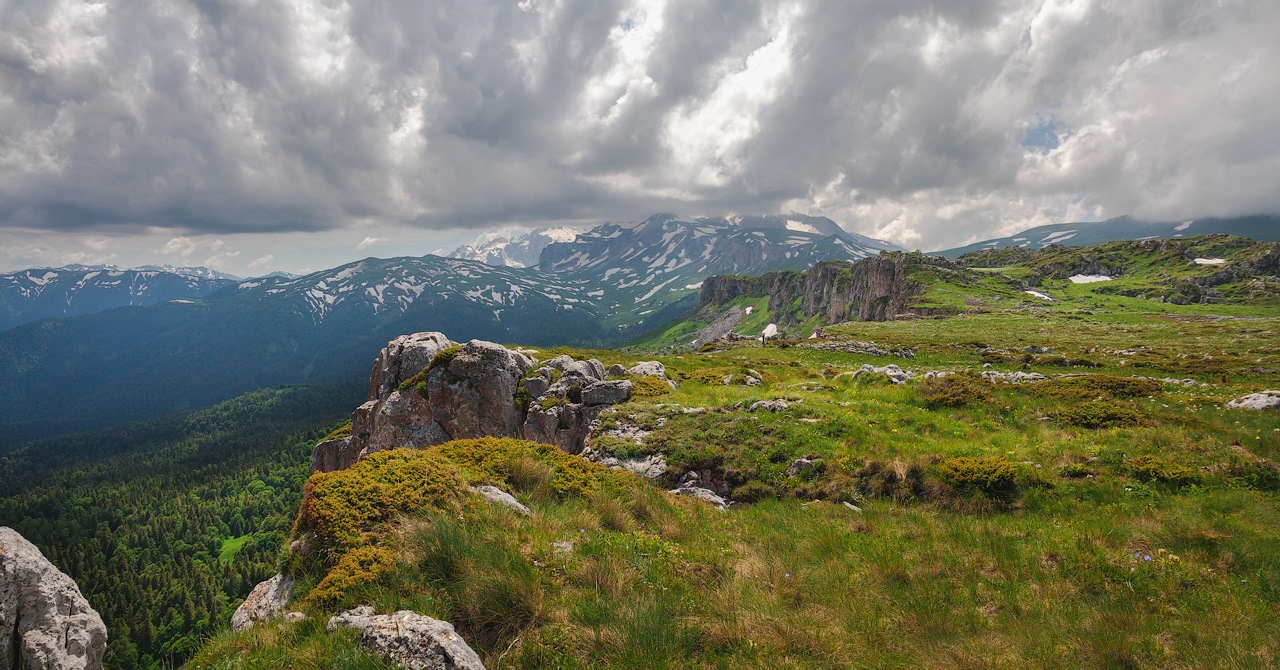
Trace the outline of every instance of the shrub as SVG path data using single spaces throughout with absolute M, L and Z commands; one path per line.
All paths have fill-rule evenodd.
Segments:
M 395 565 L 396 558 L 394 553 L 384 548 L 371 546 L 356 548 L 344 555 L 335 566 L 308 595 L 306 600 L 318 606 L 336 609 L 346 604 L 350 589 L 375 582 L 386 571 Z
M 659 396 L 667 394 L 672 390 L 669 384 L 661 378 L 656 376 L 644 376 L 628 375 L 628 379 L 633 383 L 633 398 L 646 398 Z
M 760 482 L 748 482 L 733 489 L 730 497 L 734 500 L 749 503 L 753 503 L 776 496 L 776 490 L 773 486 Z
M 551 485 L 559 496 L 580 495 L 600 487 L 624 487 L 634 480 L 631 476 L 566 453 L 554 446 L 506 438 L 483 438 L 471 440 L 456 440 L 430 448 L 426 453 L 447 459 L 482 478 L 505 481 L 517 475 L 516 463 L 523 458 L 551 470 Z M 532 467 L 528 462 L 520 465 L 520 471 L 528 472 Z M 524 489 L 519 483 L 511 482 L 518 488 Z
M 430 507 L 444 507 L 456 500 L 462 490 L 462 481 L 455 467 L 438 456 L 410 449 L 396 449 L 369 455 L 347 470 L 312 475 L 305 484 L 299 520 L 302 527 L 313 532 L 318 547 L 337 557 L 363 544 L 365 534 L 396 515 L 420 513 Z
M 419 394 L 423 399 L 427 399 L 428 395 L 427 388 L 427 384 L 429 373 L 431 366 L 428 367 L 397 386 L 397 391 L 403 391 L 410 388 L 415 388 Z
M 443 350 L 436 354 L 427 368 L 426 371 L 439 367 L 443 367 L 447 368 L 456 357 L 460 351 L 461 345 L 454 345 Z
M 1112 400 L 1095 400 L 1060 410 L 1059 419 L 1065 424 L 1086 428 L 1099 429 L 1104 428 L 1137 426 L 1143 423 L 1142 414 L 1136 409 Z
M 1185 485 L 1198 483 L 1200 479 L 1199 473 L 1192 469 L 1155 456 L 1145 455 L 1133 458 L 1127 464 L 1128 471 L 1137 479 L 1145 483 L 1155 481 L 1180 487 Z
M 733 372 L 728 369 L 702 369 L 693 372 L 688 375 L 688 380 L 695 383 L 714 386 L 723 384 L 723 378 Z
M 959 493 L 969 493 L 980 492 L 991 497 L 1003 497 L 1013 494 L 1017 489 L 1016 469 L 1013 464 L 1002 457 L 990 456 L 980 457 L 953 457 L 943 462 L 939 469 L 939 474 Z
M 934 408 L 942 406 L 949 407 L 964 407 L 991 402 L 993 398 L 990 385 L 960 376 L 948 376 L 943 378 L 926 380 L 917 387 L 917 393 L 924 402 L 927 407 Z
M 1108 396 L 1116 398 L 1131 398 L 1158 395 L 1164 391 L 1162 385 L 1154 380 L 1091 374 L 1074 377 L 1065 377 L 1039 383 L 1032 387 L 1037 394 L 1060 398 L 1089 398 L 1101 396 Z

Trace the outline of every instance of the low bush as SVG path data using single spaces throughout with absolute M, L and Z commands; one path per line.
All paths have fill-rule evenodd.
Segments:
M 1095 400 L 1059 410 L 1058 418 L 1065 424 L 1079 427 L 1095 429 L 1138 426 L 1143 424 L 1143 416 L 1136 408 L 1111 400 Z
M 1076 377 L 1064 377 L 1038 383 L 1030 387 L 1037 394 L 1050 397 L 1074 399 L 1093 398 L 1101 396 L 1109 396 L 1115 398 L 1132 398 L 1159 395 L 1164 391 L 1161 383 L 1153 380 L 1107 375 L 1090 374 Z
M 344 438 L 352 435 L 351 428 L 351 421 L 349 420 L 324 437 L 321 441 Z
M 391 551 L 382 547 L 366 546 L 347 552 L 306 597 L 307 601 L 318 606 L 336 609 L 349 604 L 348 599 L 353 589 L 376 582 L 382 574 L 394 566 L 396 562 L 396 555 Z
M 1180 487 L 1187 485 L 1199 483 L 1201 478 L 1196 470 L 1169 461 L 1155 456 L 1144 455 L 1133 458 L 1126 464 L 1130 474 L 1140 481 L 1145 483 L 1154 481 Z
M 967 407 L 991 402 L 993 398 L 990 384 L 961 376 L 953 375 L 938 379 L 928 379 L 917 386 L 917 393 L 927 407 L 933 408 L 942 407 Z
M 668 394 L 672 392 L 671 386 L 663 379 L 657 376 L 646 376 L 628 375 L 627 379 L 631 381 L 633 385 L 633 390 L 632 394 L 633 398 L 649 398 Z
M 980 457 L 955 457 L 947 459 L 939 467 L 939 475 L 960 494 L 980 492 L 985 495 L 998 498 L 1012 495 L 1017 490 L 1016 467 L 1003 457 L 989 456 Z

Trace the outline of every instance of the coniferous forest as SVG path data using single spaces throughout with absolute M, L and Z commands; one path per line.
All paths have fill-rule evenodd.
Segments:
M 11 526 L 43 551 L 49 560 L 74 579 L 108 627 L 109 643 L 104 664 L 107 669 L 175 667 L 185 661 L 205 637 L 224 628 L 231 614 L 256 583 L 272 575 L 281 542 L 290 530 L 313 444 L 344 417 L 363 389 L 362 382 L 346 382 L 320 386 L 300 386 L 256 391 L 203 410 L 102 431 L 32 443 L 0 456 L 0 526 Z

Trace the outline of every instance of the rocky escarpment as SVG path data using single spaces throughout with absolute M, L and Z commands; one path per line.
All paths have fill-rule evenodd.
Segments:
M 329 472 L 348 468 L 366 454 L 402 447 L 421 449 L 453 440 L 487 437 L 512 437 L 553 445 L 569 453 L 580 453 L 600 414 L 609 406 L 629 400 L 634 389 L 627 376 L 656 376 L 665 379 L 665 368 L 656 362 L 641 363 L 629 369 L 614 365 L 608 369 L 597 359 L 578 361 L 568 356 L 555 357 L 539 367 L 538 361 L 521 351 L 477 339 L 461 345 L 452 343 L 440 333 L 419 333 L 394 339 L 381 353 L 371 372 L 369 399 L 352 414 L 351 435 L 322 442 L 313 450 L 311 472 Z
M 817 263 L 807 272 L 790 271 L 767 273 L 759 277 L 717 276 L 704 279 L 699 307 L 723 305 L 738 297 L 769 297 L 768 307 L 783 326 L 789 326 L 821 314 L 831 323 L 846 321 L 889 321 L 907 316 L 928 316 L 945 312 L 936 308 L 913 306 L 913 299 L 923 294 L 926 285 L 915 277 L 921 272 L 941 273 L 957 277 L 963 276 L 963 267 L 944 258 L 915 253 L 892 252 L 852 263 L 845 261 L 829 261 Z
M 50 563 L 37 548 L 9 527 L 0 527 L 0 668 L 27 668 L 33 670 L 100 670 L 107 639 L 106 627 L 98 614 L 88 603 L 73 580 Z

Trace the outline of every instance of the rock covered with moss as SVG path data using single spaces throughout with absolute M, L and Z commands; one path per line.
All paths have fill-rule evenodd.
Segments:
M 107 630 L 101 618 L 82 595 L 75 581 L 59 570 L 32 544 L 11 528 L 0 526 L 0 667 L 36 670 L 100 670 L 107 641 Z

